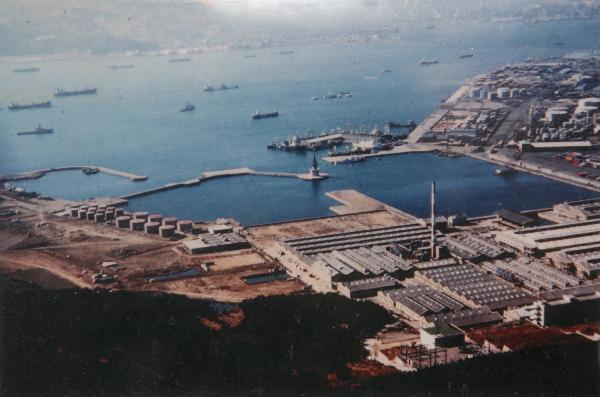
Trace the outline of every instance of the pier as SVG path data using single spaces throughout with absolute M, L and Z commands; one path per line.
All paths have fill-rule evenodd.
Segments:
M 213 179 L 248 175 L 257 176 L 280 177 L 294 178 L 309 181 L 318 181 L 328 178 L 328 175 L 323 173 L 314 174 L 310 172 L 308 173 L 293 173 L 273 172 L 257 171 L 246 167 L 243 168 L 229 169 L 224 170 L 203 172 L 200 178 L 190 179 L 185 181 L 166 184 L 166 185 L 122 196 L 119 198 L 127 200 L 169 190 L 185 187 L 195 186 Z
M 440 148 L 433 145 L 409 143 L 399 146 L 395 146 L 389 150 L 381 150 L 377 152 L 365 154 L 359 154 L 339 156 L 328 156 L 323 158 L 324 161 L 333 164 L 359 160 L 375 157 L 379 157 L 393 155 L 397 155 L 415 153 L 422 153 L 435 152 L 440 150 Z
M 69 166 L 48 168 L 27 172 L 19 173 L 10 175 L 0 176 L 0 181 L 16 181 L 30 179 L 38 179 L 48 173 L 55 172 L 78 170 L 95 169 L 102 173 L 130 179 L 132 181 L 143 181 L 147 180 L 147 177 L 142 175 L 138 175 L 110 168 L 93 165 L 81 165 L 79 166 Z
M 357 191 L 352 189 L 326 192 L 326 196 L 343 204 L 329 207 L 331 211 L 338 215 L 345 215 L 384 210 L 398 214 L 414 222 L 417 218 L 412 215 Z

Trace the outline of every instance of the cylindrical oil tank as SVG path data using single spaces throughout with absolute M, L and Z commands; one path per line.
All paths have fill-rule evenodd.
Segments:
M 134 219 L 140 219 L 147 220 L 149 214 L 148 213 L 148 212 L 141 211 L 139 212 L 135 212 L 133 215 Z
M 115 213 L 114 211 L 110 211 L 107 210 L 106 214 L 105 212 L 105 218 L 107 221 L 116 219 L 115 218 Z
M 74 217 L 78 217 L 79 207 L 80 206 L 74 206 L 69 209 L 70 215 L 70 216 Z
M 105 211 L 107 207 L 106 205 L 99 205 L 98 208 L 98 210 L 101 210 Z
M 144 229 L 145 220 L 141 219 L 132 219 L 130 223 L 130 229 L 134 231 L 143 231 Z
M 96 211 L 94 211 L 88 210 L 86 216 L 87 220 L 93 221 L 94 219 L 94 217 L 96 213 Z
M 207 229 L 200 225 L 198 225 L 194 224 L 192 227 L 192 234 L 196 235 L 203 234 L 207 233 Z
M 144 229 L 147 234 L 158 234 L 159 230 L 160 224 L 156 222 L 148 222 L 144 224 Z
M 78 214 L 78 218 L 81 219 L 87 219 L 87 209 L 79 209 Z
M 163 219 L 162 224 L 166 226 L 166 225 L 173 226 L 177 226 L 177 218 L 171 217 L 166 217 L 164 218 Z
M 192 227 L 193 225 L 192 221 L 188 220 L 181 220 L 177 222 L 177 230 L 180 232 L 184 233 L 188 233 L 192 231 Z
M 91 206 L 87 209 L 90 211 L 92 211 L 96 212 L 98 209 L 98 207 L 96 206 Z
M 173 237 L 175 233 L 175 227 L 171 225 L 167 225 L 163 226 L 160 226 L 159 228 L 159 232 L 160 236 L 166 238 Z
M 129 216 L 120 216 L 116 218 L 117 226 L 120 228 L 129 228 L 131 219 Z
M 147 217 L 148 222 L 155 222 L 163 224 L 162 223 L 162 219 L 163 219 L 162 215 L 156 214 L 152 214 Z
M 94 221 L 98 223 L 100 222 L 104 222 L 105 220 L 105 214 L 100 212 L 97 212 L 94 217 Z
M 124 209 L 120 208 L 115 208 L 114 212 L 115 214 L 116 219 L 117 217 L 124 216 Z

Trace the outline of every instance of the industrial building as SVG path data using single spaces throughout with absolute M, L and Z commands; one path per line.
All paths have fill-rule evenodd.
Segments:
M 518 282 L 531 291 L 536 292 L 579 285 L 579 279 L 575 277 L 562 272 L 559 270 L 546 265 L 534 259 L 529 259 L 522 257 L 507 261 L 497 260 L 482 263 L 482 268 L 507 280 L 513 282 Z
M 483 307 L 471 309 L 466 309 L 427 316 L 427 320 L 436 326 L 451 325 L 462 330 L 476 327 L 487 326 L 492 324 L 501 322 L 504 318 L 498 312 L 490 310 L 488 306 L 483 306 Z
M 558 204 L 553 206 L 552 213 L 563 218 L 571 219 L 577 221 L 582 221 L 600 218 L 600 200 L 596 199 L 592 199 L 586 200 Z
M 446 312 L 461 310 L 465 305 L 436 290 L 426 285 L 411 285 L 404 288 L 378 292 L 378 298 L 389 307 L 394 309 L 408 318 L 421 324 L 428 324 L 431 322 L 426 316 L 433 315 L 437 315 Z
M 367 277 L 380 276 L 386 274 L 402 279 L 412 276 L 414 269 L 409 262 L 400 257 L 389 252 L 383 247 L 376 246 L 368 248 L 364 247 L 340 251 L 336 250 L 331 252 L 315 254 L 309 257 L 303 256 L 302 258 L 303 262 L 307 263 L 315 275 L 327 285 L 331 285 L 336 282 L 349 281 Z
M 540 326 L 564 326 L 579 323 L 600 321 L 600 284 L 594 284 L 590 285 L 584 285 L 576 287 L 546 292 L 541 295 L 541 299 L 533 303 L 530 318 L 531 321 Z
M 509 226 L 518 228 L 529 227 L 536 225 L 536 219 L 532 218 L 521 213 L 510 209 L 500 209 L 497 213 L 497 219 L 499 222 Z
M 426 242 L 429 238 L 430 233 L 429 229 L 416 223 L 407 223 L 402 225 L 381 228 L 362 230 L 325 235 L 298 238 L 284 241 L 283 244 L 289 249 L 300 255 L 315 255 L 321 253 L 331 252 L 337 250 L 344 250 L 363 247 L 380 246 L 388 245 L 393 243 L 408 244 L 415 241 Z
M 448 347 L 454 347 L 463 345 L 465 340 L 465 336 L 464 332 L 451 325 L 437 325 L 427 328 L 422 328 L 419 330 L 420 334 L 420 340 L 421 344 L 429 349 L 433 349 L 441 347 L 447 348 Z
M 556 266 L 565 269 L 574 269 L 580 278 L 588 278 L 592 279 L 598 277 L 600 274 L 600 244 L 592 244 L 551 253 L 548 255 L 553 261 Z
M 245 240 L 245 238 L 235 233 L 220 233 L 218 234 L 206 234 L 190 240 L 185 241 L 182 245 L 185 251 L 189 254 L 198 254 L 219 252 L 243 249 L 251 247 L 249 243 Z
M 533 303 L 533 296 L 518 288 L 478 269 L 473 264 L 462 265 L 417 271 L 415 275 L 415 280 L 442 292 L 465 305 L 474 308 L 487 306 L 492 310 L 501 310 L 506 308 Z
M 463 261 L 478 262 L 482 260 L 499 258 L 505 255 L 506 251 L 497 245 L 488 242 L 472 235 L 468 235 L 466 236 L 447 238 L 445 244 L 451 255 Z
M 419 262 L 413 263 L 412 265 L 415 269 L 420 270 L 444 267 L 457 265 L 456 259 L 452 258 L 444 258 L 446 259 L 429 260 L 431 261 Z
M 553 225 L 528 228 L 512 231 L 505 231 L 497 233 L 496 237 L 496 241 L 511 247 L 519 251 L 527 253 L 556 251 L 585 245 L 600 244 L 600 219 L 590 220 Z
M 338 291 L 343 295 L 351 299 L 369 298 L 377 295 L 377 292 L 392 289 L 397 289 L 400 285 L 399 281 L 388 275 L 384 275 L 382 276 L 345 282 L 338 284 Z
M 518 144 L 519 150 L 522 152 L 544 152 L 553 151 L 562 152 L 572 150 L 592 150 L 596 147 L 589 141 L 575 141 L 553 142 L 538 142 L 520 141 Z

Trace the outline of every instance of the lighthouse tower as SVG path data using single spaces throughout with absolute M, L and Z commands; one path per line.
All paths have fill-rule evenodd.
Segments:
M 314 177 L 318 177 L 320 174 L 319 168 L 318 165 L 316 158 L 316 152 L 313 152 L 313 159 L 311 168 L 309 170 L 310 175 Z

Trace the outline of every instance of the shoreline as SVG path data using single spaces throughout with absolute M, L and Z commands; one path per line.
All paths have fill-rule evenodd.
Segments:
M 282 43 L 253 47 L 236 47 L 229 45 L 198 47 L 166 48 L 157 48 L 153 50 L 142 51 L 134 49 L 118 53 L 95 54 L 60 52 L 62 53 L 15 55 L 0 56 L 0 63 L 15 64 L 21 63 L 90 60 L 126 59 L 131 60 L 144 57 L 185 56 L 192 55 L 229 52 L 257 51 L 289 47 L 302 47 L 310 45 L 343 44 L 361 43 L 361 40 L 338 41 L 342 38 L 346 37 L 347 33 L 340 33 L 340 35 L 307 42 L 297 41 L 299 42 Z M 494 19 L 488 18 L 466 19 L 457 19 L 452 22 L 456 23 L 462 21 L 497 24 L 516 23 L 542 24 L 575 20 L 587 21 L 600 20 L 600 15 L 594 16 L 547 17 L 541 19 L 522 17 L 511 17 Z M 439 22 L 437 18 L 419 18 L 400 22 L 406 23 L 418 23 Z M 388 41 L 403 36 L 399 34 L 379 37 L 378 41 Z M 393 26 L 374 26 L 365 29 L 377 30 L 389 28 Z

